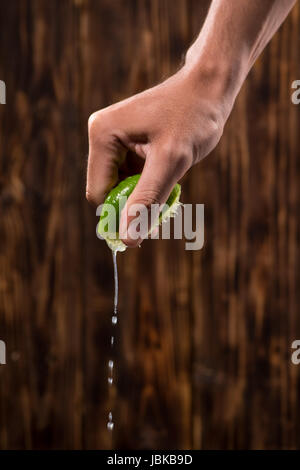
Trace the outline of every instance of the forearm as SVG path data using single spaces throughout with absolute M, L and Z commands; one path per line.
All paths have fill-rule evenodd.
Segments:
M 221 97 L 227 101 L 228 114 L 236 97 L 249 71 L 257 58 L 286 17 L 297 0 L 213 0 L 207 17 L 203 27 L 197 39 L 187 52 L 185 69 L 187 73 L 193 77 L 195 83 L 198 81 L 209 86 L 213 95 L 215 94 L 216 98 Z

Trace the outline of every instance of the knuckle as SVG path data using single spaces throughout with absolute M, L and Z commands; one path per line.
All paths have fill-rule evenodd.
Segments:
M 91 142 L 101 142 L 108 130 L 106 125 L 106 121 L 104 117 L 103 111 L 98 111 L 90 115 L 88 122 L 88 126 L 89 138 Z
M 91 114 L 88 120 L 88 129 L 90 133 L 95 127 L 98 127 L 99 115 L 100 113 L 98 111 Z
M 98 112 L 94 112 L 89 116 L 88 123 L 88 124 L 89 129 L 97 118 L 98 114 Z
M 137 204 L 148 207 L 152 204 L 160 204 L 160 192 L 158 188 L 145 188 L 141 190 L 140 190 L 135 200 L 135 204 Z
M 181 174 L 188 170 L 192 164 L 192 152 L 189 145 L 184 143 L 178 144 L 178 139 L 171 139 L 173 140 L 168 142 L 163 145 L 161 155 L 165 163 L 171 168 L 175 169 L 175 171 Z
M 211 121 L 208 128 L 207 129 L 205 136 L 202 137 L 201 144 L 199 145 L 200 153 L 200 159 L 204 157 L 210 153 L 216 146 L 221 138 L 223 133 L 223 127 L 219 122 L 215 121 Z
M 160 145 L 159 149 L 159 153 L 160 153 L 162 159 L 166 161 L 167 160 L 172 160 L 176 151 L 176 146 L 174 145 L 174 141 L 173 139 L 169 139 L 164 142 L 164 143 Z
M 176 167 L 179 173 L 182 174 L 188 170 L 192 165 L 192 152 L 185 148 L 184 148 L 178 151 L 174 158 L 175 160 Z
M 221 122 L 220 120 L 215 119 L 211 119 L 210 122 L 210 134 L 214 137 L 221 137 L 223 133 L 224 126 Z

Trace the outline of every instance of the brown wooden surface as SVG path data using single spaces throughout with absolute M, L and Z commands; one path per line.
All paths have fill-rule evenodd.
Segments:
M 291 104 L 291 81 L 300 78 L 300 8 L 296 7 L 252 71 L 238 99 L 220 145 L 208 159 L 193 169 L 183 181 L 183 202 L 205 204 L 205 248 L 198 252 L 186 252 L 182 241 L 146 241 L 141 250 L 131 250 L 119 256 L 120 284 L 120 316 L 116 357 L 118 381 L 114 414 L 116 428 L 112 441 L 105 427 L 110 404 L 107 387 L 107 367 L 113 294 L 112 260 L 108 248 L 95 237 L 96 216 L 84 199 L 87 146 L 86 123 L 89 113 L 153 84 L 175 71 L 183 54 L 203 22 L 210 1 L 188 0 L 12 0 L 0 3 L 0 78 L 7 84 L 7 105 L 0 107 L 0 336 L 7 344 L 7 366 L 0 366 L 0 449 L 164 448 L 227 449 L 239 448 L 300 448 L 299 367 L 290 364 L 291 342 L 300 338 L 299 249 L 299 118 L 300 108 Z

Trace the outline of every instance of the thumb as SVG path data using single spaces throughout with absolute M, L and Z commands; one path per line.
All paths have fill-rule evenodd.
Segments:
M 130 196 L 122 212 L 119 230 L 120 237 L 127 246 L 133 247 L 138 246 L 147 235 L 153 222 L 153 217 L 158 218 L 159 214 L 159 207 L 166 202 L 173 188 L 177 182 L 183 175 L 187 169 L 185 162 L 182 158 L 177 158 L 175 154 L 169 151 L 165 152 L 156 148 L 152 148 L 146 158 L 144 167 L 140 178 L 134 190 Z M 143 227 L 137 226 L 138 217 Z M 150 217 L 151 205 L 155 205 L 152 209 L 152 217 Z

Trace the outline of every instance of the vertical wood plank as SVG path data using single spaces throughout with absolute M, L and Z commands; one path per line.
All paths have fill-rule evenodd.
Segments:
M 90 113 L 157 83 L 177 69 L 185 51 L 203 23 L 210 1 L 182 0 L 16 0 L 0 5 L 0 78 L 7 83 L 7 105 L 0 107 L 0 338 L 7 342 L 8 364 L 0 369 L 0 449 L 167 448 L 191 449 L 299 448 L 300 427 L 298 398 L 300 387 L 298 368 L 290 362 L 291 342 L 300 337 L 299 302 L 299 152 L 298 145 L 299 109 L 290 102 L 290 83 L 299 77 L 299 4 L 292 12 L 250 74 L 228 122 L 222 140 L 211 156 L 190 171 L 183 181 L 183 202 L 205 204 L 205 248 L 198 252 L 186 252 L 182 241 L 146 241 L 141 250 L 130 250 L 119 256 L 120 284 L 120 317 L 115 355 L 117 382 L 113 404 L 108 396 L 107 367 L 113 294 L 113 269 L 110 251 L 95 235 L 96 216 L 84 199 L 87 146 L 86 124 Z M 107 415 L 113 405 L 116 427 L 112 438 L 106 429 Z

